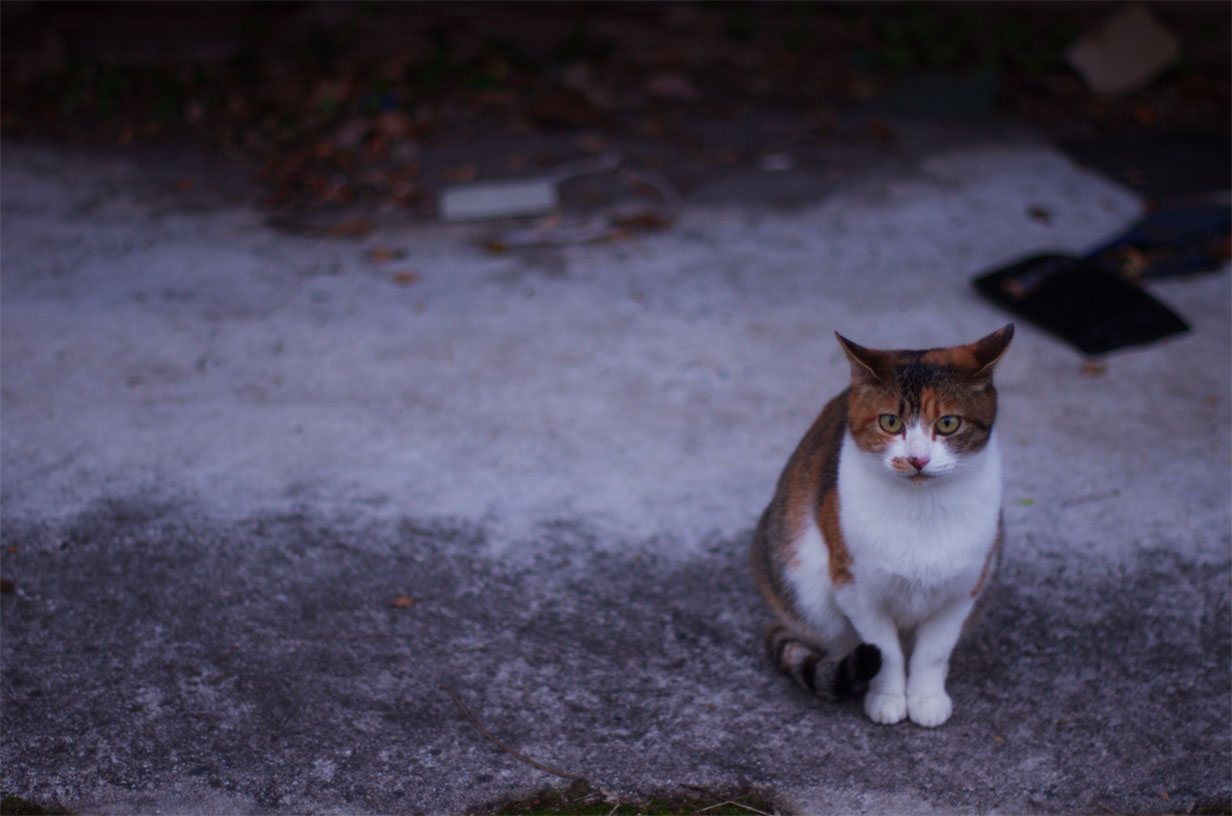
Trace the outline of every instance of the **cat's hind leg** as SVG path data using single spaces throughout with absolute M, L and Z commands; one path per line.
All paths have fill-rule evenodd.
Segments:
M 764 633 L 767 654 L 775 665 L 809 693 L 830 700 L 861 697 L 867 690 L 870 681 L 879 671 L 881 664 L 880 650 L 869 644 L 858 644 L 852 649 L 826 649 L 800 637 L 784 624 L 776 622 L 767 627 Z

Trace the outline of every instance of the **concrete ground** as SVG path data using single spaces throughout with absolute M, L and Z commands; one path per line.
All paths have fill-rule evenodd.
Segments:
M 1030 251 L 1087 248 L 1133 221 L 1142 202 L 1040 142 L 1022 139 L 933 148 L 775 204 L 791 172 L 724 176 L 689 200 L 671 229 L 598 245 L 490 253 L 482 245 L 493 226 L 385 223 L 358 240 L 275 231 L 251 206 L 178 197 L 137 158 L 10 143 L 2 148 L 2 552 L 1 792 L 76 813 L 455 813 L 568 780 L 542 772 L 488 742 L 457 708 L 444 686 L 511 749 L 586 778 L 614 802 L 697 785 L 716 792 L 753 786 L 787 813 L 952 813 L 1190 812 L 1232 807 L 1232 612 L 1229 605 L 1230 277 L 1223 273 L 1151 286 L 1194 325 L 1190 334 L 1109 356 L 1098 373 L 1067 346 L 1022 322 L 998 376 L 1006 467 L 1007 554 L 986 615 L 956 652 L 951 676 L 956 715 L 940 730 L 872 725 L 857 708 L 812 701 L 761 658 L 756 631 L 768 617 L 745 566 L 748 538 L 783 463 L 816 412 L 847 378 L 834 330 L 870 347 L 921 347 L 971 341 L 1010 320 L 969 288 L 976 272 Z

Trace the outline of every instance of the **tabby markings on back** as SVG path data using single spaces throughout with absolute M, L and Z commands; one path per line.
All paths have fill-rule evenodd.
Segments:
M 1001 544 L 1001 460 L 994 429 L 998 401 L 991 374 L 1011 342 L 1012 324 L 971 344 L 920 351 L 874 351 L 836 335 L 851 365 L 851 386 L 827 403 L 789 460 L 757 528 L 750 553 L 755 579 L 778 619 L 766 631 L 766 646 L 773 660 L 807 690 L 829 698 L 862 695 L 865 713 L 877 723 L 892 724 L 907 719 L 929 728 L 945 723 L 953 711 L 945 685 L 950 656 L 989 578 Z

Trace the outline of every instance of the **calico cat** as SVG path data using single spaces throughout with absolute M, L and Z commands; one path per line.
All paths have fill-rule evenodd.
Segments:
M 864 348 L 836 334 L 851 365 L 851 386 L 826 405 L 787 463 L 755 533 L 750 555 L 757 584 L 779 620 L 766 630 L 766 647 L 779 666 L 809 691 L 828 697 L 864 695 L 864 712 L 876 723 L 892 724 L 907 718 L 922 726 L 939 726 L 951 716 L 952 702 L 945 689 L 950 654 L 989 577 L 1001 544 L 1001 460 L 993 428 L 998 405 L 991 375 L 1014 335 L 1012 324 L 971 344 L 923 351 L 883 351 Z

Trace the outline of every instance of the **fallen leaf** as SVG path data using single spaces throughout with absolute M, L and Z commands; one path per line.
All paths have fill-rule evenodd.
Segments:
M 780 172 L 791 170 L 795 165 L 795 160 L 789 154 L 781 153 L 772 153 L 761 156 L 758 160 L 758 165 L 761 170 L 768 172 Z
M 368 250 L 366 254 L 368 259 L 375 263 L 383 263 L 404 258 L 407 253 L 405 249 L 399 248 L 379 247 L 375 247 Z
M 667 125 L 662 119 L 656 118 L 648 118 L 641 123 L 639 127 L 639 132 L 642 136 L 653 139 L 659 138 L 665 135 L 667 131 Z
M 527 110 L 531 118 L 538 124 L 549 127 L 567 128 L 602 127 L 608 124 L 607 116 L 600 110 L 583 94 L 573 91 L 563 89 L 544 94 L 532 101 Z
M 412 271 L 405 271 L 394 274 L 392 280 L 397 284 L 407 286 L 417 283 L 420 279 L 418 274 Z
M 390 603 L 390 607 L 407 609 L 413 607 L 415 602 L 414 597 L 407 595 L 402 595 L 394 598 Z
M 193 100 L 186 105 L 184 111 L 184 120 L 191 124 L 195 124 L 204 120 L 206 115 L 206 110 L 204 105 L 200 101 Z
M 590 132 L 584 132 L 576 137 L 574 141 L 575 146 L 580 150 L 589 153 L 597 154 L 605 152 L 611 148 L 610 141 L 598 133 Z
M 473 165 L 467 164 L 452 168 L 445 173 L 446 179 L 451 182 L 456 183 L 463 183 L 473 181 L 478 175 L 477 168 Z
M 699 97 L 699 93 L 690 79 L 682 74 L 676 73 L 668 73 L 651 77 L 645 84 L 645 90 L 649 95 L 660 98 L 684 101 L 694 101 Z
M 1133 116 L 1141 124 L 1149 126 L 1157 124 L 1160 118 L 1159 112 L 1147 104 L 1140 104 L 1134 107 Z
M 412 131 L 413 125 L 411 119 L 405 114 L 394 111 L 390 111 L 381 114 L 376 121 L 376 128 L 381 135 L 390 139 L 406 138 Z
M 1107 367 L 1105 363 L 1093 360 L 1083 360 L 1080 371 L 1082 375 L 1090 377 L 1096 377 L 1104 375 L 1107 371 Z
M 1046 224 L 1050 223 L 1052 219 L 1052 215 L 1051 211 L 1044 207 L 1039 205 L 1033 205 L 1027 208 L 1027 214 L 1029 218 L 1040 223 Z
M 998 735 L 995 735 L 993 740 L 999 743 L 1005 743 L 1006 739 L 1002 736 Z
M 669 228 L 672 224 L 672 219 L 658 212 L 646 211 L 619 215 L 612 219 L 614 224 L 627 229 L 660 230 Z
M 338 146 L 352 150 L 362 144 L 370 129 L 370 124 L 363 118 L 354 118 L 345 123 L 334 135 L 334 140 Z
M 371 220 L 361 217 L 342 220 L 329 229 L 329 235 L 336 237 L 356 238 L 365 236 L 373 230 L 373 225 Z
M 883 120 L 870 118 L 865 121 L 864 126 L 864 130 L 865 136 L 874 141 L 884 144 L 889 144 L 895 140 L 895 130 L 890 124 Z

